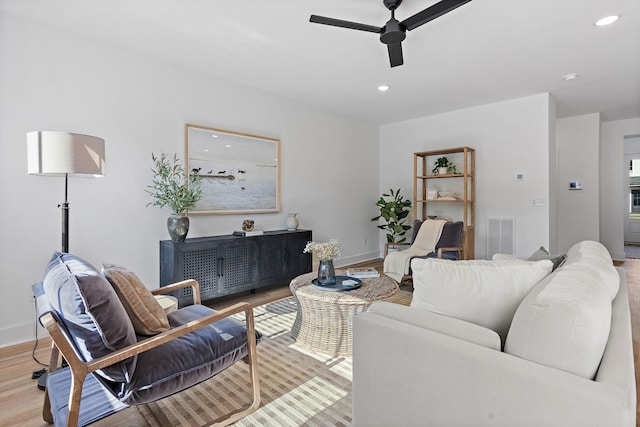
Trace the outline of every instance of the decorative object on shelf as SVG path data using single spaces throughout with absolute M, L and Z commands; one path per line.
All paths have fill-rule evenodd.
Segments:
M 427 188 L 426 191 L 426 199 L 429 200 L 436 200 L 438 197 L 438 192 L 437 188 Z
M 186 168 L 189 172 L 198 171 L 202 179 L 203 196 L 192 210 L 194 214 L 273 213 L 280 211 L 280 140 L 266 137 L 189 124 L 185 124 Z
M 286 222 L 286 227 L 288 231 L 293 231 L 297 229 L 299 225 L 299 223 L 297 217 L 297 213 L 289 213 Z
M 381 213 L 370 221 L 379 221 L 382 217 L 387 223 L 380 225 L 376 225 L 379 229 L 387 231 L 386 237 L 388 242 L 393 243 L 401 243 L 406 241 L 405 233 L 412 227 L 405 224 L 409 213 L 409 209 L 413 203 L 408 199 L 405 200 L 400 193 L 400 189 L 396 190 L 390 189 L 390 194 L 384 193 L 376 203 Z M 385 200 L 390 197 L 392 200 Z
M 147 206 L 169 207 L 172 213 L 167 222 L 168 231 L 172 241 L 184 241 L 189 230 L 189 218 L 186 214 L 193 208 L 202 195 L 201 178 L 196 170 L 189 175 L 186 174 L 182 161 L 174 153 L 173 160 L 163 153 L 157 158 L 152 152 L 152 159 L 155 165 L 152 171 L 154 175 L 152 183 L 145 191 L 152 196 L 154 202 L 149 202 Z
M 441 175 L 445 175 L 450 172 L 454 174 L 457 173 L 456 167 L 453 163 L 448 160 L 448 158 L 443 156 L 438 158 L 437 159 L 434 164 L 435 165 L 431 172 L 434 174 Z
M 317 279 L 320 285 L 332 285 L 336 283 L 335 269 L 332 261 L 341 255 L 341 247 L 337 239 L 332 239 L 328 242 L 323 242 L 319 243 L 315 242 L 308 242 L 303 251 L 305 253 L 313 253 L 320 260 Z
M 253 230 L 249 231 L 234 231 L 233 234 L 235 236 L 246 237 L 263 235 L 264 234 L 264 230 Z
M 438 195 L 438 199 L 443 200 L 456 200 L 455 193 L 456 192 L 439 192 Z
M 249 220 L 244 220 L 242 224 L 242 230 L 246 232 L 247 231 L 252 231 L 254 228 L 254 224 L 255 224 L 254 220 L 251 220 L 247 219 Z

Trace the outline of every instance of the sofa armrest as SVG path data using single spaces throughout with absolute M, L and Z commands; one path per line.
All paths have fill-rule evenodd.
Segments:
M 627 400 L 626 390 L 580 377 L 563 371 L 537 364 L 426 328 L 413 325 L 373 312 L 365 312 L 354 318 L 353 381 L 353 425 L 366 427 L 397 425 L 400 419 L 403 426 L 422 426 L 427 425 L 450 426 L 471 425 L 512 426 L 517 425 L 544 426 L 631 426 L 634 422 Z

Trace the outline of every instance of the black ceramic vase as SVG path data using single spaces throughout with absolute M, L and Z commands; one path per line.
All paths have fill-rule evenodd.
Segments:
M 185 215 L 173 214 L 167 220 L 167 226 L 170 237 L 172 241 L 177 242 L 185 240 L 189 229 L 189 217 Z

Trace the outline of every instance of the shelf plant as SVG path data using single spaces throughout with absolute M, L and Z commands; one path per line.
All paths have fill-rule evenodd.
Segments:
M 379 215 L 371 219 L 371 221 L 378 221 L 382 219 L 386 223 L 377 225 L 378 228 L 386 231 L 387 242 L 392 243 L 402 243 L 406 241 L 405 233 L 411 228 L 406 222 L 412 203 L 410 199 L 404 199 L 400 193 L 400 189 L 395 190 L 391 189 L 389 193 L 384 193 L 376 203 L 380 211 Z
M 457 173 L 456 167 L 453 163 L 448 160 L 448 158 L 443 156 L 438 158 L 437 159 L 434 164 L 434 168 L 432 169 L 432 173 L 436 174 L 437 173 L 441 174 L 440 169 L 441 168 L 446 168 L 447 172 L 453 173 Z

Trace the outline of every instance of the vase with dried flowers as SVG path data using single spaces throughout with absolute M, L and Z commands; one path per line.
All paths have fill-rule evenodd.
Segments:
M 321 285 L 332 285 L 336 284 L 335 269 L 333 264 L 333 260 L 341 256 L 341 246 L 337 239 L 332 239 L 327 242 L 308 242 L 303 252 L 306 253 L 312 253 L 319 258 L 320 263 L 319 264 L 317 281 Z

